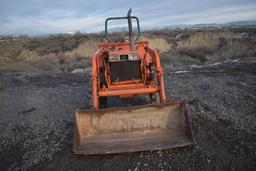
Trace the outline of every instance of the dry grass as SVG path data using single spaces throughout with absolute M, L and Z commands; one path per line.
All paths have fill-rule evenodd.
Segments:
M 78 34 L 72 36 L 68 35 L 60 35 L 40 38 L 29 38 L 25 37 L 19 40 L 15 39 L 5 39 L 0 41 L 0 67 L 3 68 L 9 67 L 13 69 L 15 65 L 18 70 L 22 68 L 25 70 L 33 68 L 33 70 L 45 71 L 64 72 L 69 72 L 76 68 L 82 68 L 89 67 L 88 57 L 91 57 L 93 53 L 97 50 L 97 45 L 100 41 L 100 37 L 96 36 Z
M 178 41 L 177 44 L 177 48 L 180 54 L 190 56 L 190 57 L 199 59 L 201 62 L 205 62 L 207 59 L 207 55 L 212 55 L 216 53 L 222 46 L 223 40 L 227 41 L 229 42 L 232 38 L 236 38 L 240 36 L 239 35 L 229 32 L 221 32 L 217 33 L 209 32 L 200 32 L 198 33 L 192 34 L 191 36 L 184 40 Z
M 216 54 L 218 56 L 224 59 L 225 59 L 244 58 L 254 56 L 256 56 L 256 38 L 250 38 L 238 39 L 234 38 L 224 42 L 223 45 Z
M 162 38 L 151 38 L 141 37 L 140 40 L 147 41 L 149 41 L 150 46 L 157 49 L 162 53 L 164 52 L 168 52 L 171 48 L 173 46 L 164 39 Z
M 205 62 L 214 62 L 218 60 L 225 60 L 235 58 L 242 58 L 252 56 L 256 56 L 256 37 L 242 37 L 240 33 L 252 30 L 234 30 L 236 31 L 219 29 L 215 30 L 208 29 L 200 30 L 166 30 L 149 31 L 142 34 L 145 36 L 140 39 L 143 40 L 148 40 L 151 46 L 160 50 L 161 54 L 161 58 L 163 65 L 167 66 L 198 65 Z M 88 35 L 78 34 L 72 35 L 59 35 L 47 37 L 32 38 L 26 37 L 0 39 L 0 67 L 7 67 L 21 69 L 30 69 L 42 71 L 69 72 L 76 68 L 89 68 L 91 61 L 89 57 L 98 49 L 97 44 L 103 41 L 103 35 L 101 34 Z M 114 37 L 118 35 L 113 34 Z
M 85 57 L 91 57 L 98 49 L 97 44 L 101 42 L 98 40 L 92 40 L 94 39 L 83 42 L 76 48 L 70 51 L 66 51 L 65 54 L 65 56 L 69 56 L 71 58 L 78 57 L 76 56 Z

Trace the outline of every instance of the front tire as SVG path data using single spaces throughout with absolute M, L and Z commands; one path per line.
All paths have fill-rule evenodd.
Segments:
M 107 97 L 99 97 L 99 107 L 100 109 L 107 108 Z
M 160 103 L 159 94 L 157 93 L 150 93 L 149 96 L 152 104 L 156 104 Z
M 99 97 L 99 108 L 103 109 L 101 108 L 107 108 L 107 97 Z M 100 84 L 101 88 L 105 85 L 106 85 L 105 77 L 104 72 L 101 72 L 100 75 Z

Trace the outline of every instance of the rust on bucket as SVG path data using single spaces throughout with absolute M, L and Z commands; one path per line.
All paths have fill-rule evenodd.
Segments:
M 73 148 L 74 153 L 79 154 L 91 155 L 94 154 L 103 154 L 116 153 L 140 151 L 155 150 L 166 149 L 180 147 L 194 143 L 193 142 L 192 134 L 184 101 L 180 102 L 165 104 L 149 105 L 125 108 L 112 108 L 98 111 L 79 109 L 76 110 L 75 117 L 75 132 Z

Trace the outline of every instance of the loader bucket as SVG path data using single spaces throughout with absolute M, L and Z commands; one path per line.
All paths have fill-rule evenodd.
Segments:
M 177 102 L 177 103 L 150 105 L 133 107 L 123 108 L 114 108 L 97 111 L 80 109 L 76 109 L 75 118 L 75 131 L 73 149 L 74 153 L 88 155 L 117 153 L 142 151 L 168 149 L 185 146 L 193 143 L 193 138 L 185 106 L 185 102 Z

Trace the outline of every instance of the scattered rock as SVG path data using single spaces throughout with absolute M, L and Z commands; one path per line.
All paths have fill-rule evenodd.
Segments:
M 74 69 L 71 73 L 85 73 L 87 71 L 83 68 L 76 68 L 78 69 Z

